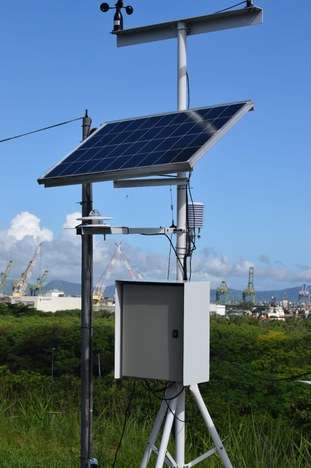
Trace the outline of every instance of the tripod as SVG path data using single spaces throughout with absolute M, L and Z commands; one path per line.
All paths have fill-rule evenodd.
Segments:
M 214 443 L 215 447 L 189 463 L 181 465 L 176 462 L 167 450 L 170 435 L 178 406 L 184 403 L 184 387 L 179 383 L 175 383 L 166 390 L 166 391 L 159 410 L 139 468 L 147 468 L 151 456 L 153 452 L 157 454 L 157 460 L 155 468 L 162 468 L 165 462 L 168 467 L 183 468 L 194 466 L 210 456 L 217 452 L 221 459 L 225 468 L 232 468 L 231 463 L 207 409 L 204 402 L 197 384 L 190 385 L 189 388 L 201 414 Z M 158 449 L 155 445 L 163 422 L 166 415 L 166 418 L 163 429 L 161 442 Z M 176 433 L 177 440 L 179 435 Z

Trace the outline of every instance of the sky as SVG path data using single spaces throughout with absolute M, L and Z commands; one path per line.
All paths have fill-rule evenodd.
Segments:
M 192 280 L 209 280 L 215 289 L 223 280 L 232 288 L 244 289 L 247 285 L 250 265 L 254 267 L 254 285 L 257 290 L 283 289 L 311 283 L 311 268 L 309 199 L 311 164 L 310 157 L 311 91 L 309 18 L 311 13 L 310 1 L 260 0 L 254 3 L 265 11 L 263 25 L 191 36 L 187 42 L 187 63 L 189 79 L 189 107 L 193 108 L 251 99 L 255 102 L 254 112 L 247 113 L 197 164 L 191 178 L 192 200 L 204 203 L 204 224 L 192 262 Z M 177 107 L 177 42 L 173 39 L 117 49 L 115 36 L 111 34 L 114 10 L 102 14 L 99 1 L 74 0 L 34 1 L 23 2 L 12 0 L 2 5 L 0 36 L 2 69 L 0 94 L 2 110 L 1 115 L 0 140 L 81 117 L 87 108 L 94 128 L 108 121 L 174 111 Z M 80 252 L 81 240 L 74 230 L 81 211 L 81 186 L 44 188 L 36 180 L 82 141 L 81 120 L 0 143 L 1 171 L 0 272 L 13 260 L 10 276 L 16 279 L 25 270 L 39 243 L 43 241 L 40 256 L 33 272 L 34 278 L 48 269 L 47 281 L 55 279 L 80 282 L 81 272 Z M 114 226 L 169 226 L 176 217 L 176 189 L 160 187 L 132 189 L 114 189 L 111 182 L 94 183 L 93 205 L 104 216 L 111 216 Z M 133 268 L 146 279 L 174 278 L 174 262 L 167 238 L 150 238 L 134 236 L 94 238 L 94 281 L 106 272 L 115 250 L 115 242 L 122 242 L 122 249 Z M 160 0 L 156 2 L 132 0 L 133 16 L 124 15 L 124 28 L 130 28 L 214 13 L 237 3 L 226 0 Z M 129 275 L 121 263 L 115 271 L 115 277 Z

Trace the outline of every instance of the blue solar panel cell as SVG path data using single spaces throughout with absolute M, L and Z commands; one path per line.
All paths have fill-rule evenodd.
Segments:
M 71 184 L 140 176 L 145 176 L 170 173 L 181 171 L 191 171 L 196 162 L 223 133 L 227 130 L 243 115 L 254 106 L 251 100 L 243 102 L 175 112 L 170 113 L 106 123 L 100 127 L 67 156 L 37 181 L 47 186 Z

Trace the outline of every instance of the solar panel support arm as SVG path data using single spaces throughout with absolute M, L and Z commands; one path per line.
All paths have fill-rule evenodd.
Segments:
M 113 227 L 108 225 L 102 224 L 82 224 L 76 227 L 76 233 L 81 236 L 88 235 L 129 235 L 133 234 L 148 235 L 161 235 L 180 234 L 187 231 L 179 229 L 175 227 L 140 227 L 134 228 L 123 226 L 117 227 Z
M 114 188 L 124 188 L 145 187 L 162 186 L 183 185 L 187 185 L 189 181 L 189 177 L 171 177 L 167 178 L 163 178 L 141 179 L 133 179 L 115 180 L 113 183 Z

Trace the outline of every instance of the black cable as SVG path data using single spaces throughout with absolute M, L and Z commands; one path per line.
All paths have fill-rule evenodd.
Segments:
M 155 417 L 158 412 L 158 409 L 151 414 L 148 415 L 148 414 L 138 420 L 140 423 L 145 422 Z M 143 381 L 141 381 L 143 387 L 148 393 L 148 405 L 150 410 L 151 404 L 151 393 L 149 390 L 148 385 L 145 385 L 144 386 L 145 382 Z M 162 387 L 158 389 L 154 389 L 155 392 L 160 392 L 160 390 L 163 394 L 163 387 Z
M 171 260 L 172 244 L 172 235 L 171 233 L 170 240 L 171 242 L 170 243 L 168 259 L 167 277 L 167 280 L 169 280 L 170 276 L 170 268 Z
M 220 10 L 216 12 L 215 13 L 215 14 L 227 11 L 232 9 L 245 3 L 247 4 L 247 0 L 245 0 L 241 2 L 233 5 L 227 8 Z
M 115 454 L 114 460 L 112 466 L 112 468 L 114 468 L 117 460 L 118 453 L 121 447 L 122 442 L 125 432 L 127 422 L 130 411 L 130 407 L 134 396 L 136 384 L 136 381 L 133 381 L 132 389 L 131 393 L 127 406 L 125 413 L 123 424 L 122 432 L 121 435 Z
M 82 120 L 83 118 L 84 117 L 80 117 L 78 118 L 77 118 L 62 122 L 52 125 L 35 130 L 25 133 L 16 135 L 14 136 L 3 139 L 0 140 L 0 143 L 8 141 L 36 133 L 43 131 L 60 126 L 79 120 Z
M 175 226 L 174 217 L 174 211 L 172 193 L 172 188 L 170 185 L 170 199 L 171 205 L 170 203 L 171 215 L 171 227 L 173 227 Z M 172 245 L 170 244 L 168 259 L 167 279 L 168 280 L 169 280 L 170 274 L 171 254 L 172 250 Z M 172 233 L 170 237 L 171 243 L 172 241 Z
M 142 382 L 144 388 L 154 395 L 157 399 L 163 400 L 163 398 L 162 396 L 158 396 L 157 393 L 159 393 L 163 394 L 167 389 L 171 388 L 174 384 L 174 382 L 170 383 L 171 384 L 166 383 L 166 385 L 159 388 L 152 388 L 151 384 L 148 381 Z
M 188 71 L 186 72 L 187 88 L 187 109 L 191 108 L 190 107 L 190 83 Z
M 171 215 L 171 227 L 174 227 L 175 226 L 174 217 L 174 210 L 172 194 L 172 188 L 170 185 L 170 199 L 171 205 L 170 203 Z
M 185 420 L 181 420 L 176 414 L 175 412 L 174 414 L 170 406 L 169 402 L 171 399 L 169 399 L 165 398 L 162 400 L 164 400 L 168 408 L 168 409 L 172 415 L 173 415 L 175 419 L 182 423 L 186 423 L 186 421 Z M 182 389 L 177 395 L 172 398 L 173 399 L 181 395 L 185 388 L 184 386 Z
M 173 400 L 179 396 L 183 391 L 185 387 L 182 387 L 182 389 L 172 397 L 165 397 L 157 395 L 157 391 L 153 390 L 146 382 L 146 386 L 147 390 L 151 392 L 155 397 L 161 401 L 165 401 L 167 402 Z M 165 391 L 170 388 L 175 384 L 173 383 L 169 384 L 171 385 L 167 385 L 163 390 L 162 388 L 162 392 Z M 158 390 L 159 392 L 161 391 L 159 390 Z
M 260 380 L 271 382 L 285 381 L 289 381 L 296 380 L 302 377 L 311 376 L 311 372 L 308 372 L 300 374 L 293 375 L 288 377 L 274 378 L 263 377 L 257 374 L 255 374 L 242 367 L 237 364 L 222 357 L 220 353 L 218 352 L 211 346 L 211 350 L 212 350 L 225 362 L 233 367 L 237 368 L 238 370 Z
M 170 243 L 171 246 L 180 265 L 183 271 L 183 266 L 177 254 L 177 252 L 174 246 L 172 241 L 169 236 L 165 233 L 153 233 L 149 234 L 145 233 L 141 233 L 141 235 L 148 236 L 160 236 L 162 235 L 166 237 Z
M 184 385 L 181 390 L 173 396 L 171 397 L 162 397 L 156 394 L 156 392 L 149 386 L 148 385 L 146 381 L 146 386 L 149 391 L 158 399 L 165 402 L 169 410 L 174 416 L 177 420 L 183 423 L 187 422 L 185 421 L 184 421 L 179 418 L 172 412 L 169 402 L 173 400 L 181 395 L 185 388 Z M 166 386 L 164 389 L 165 392 L 166 390 L 174 385 L 174 383 L 170 383 L 172 384 Z
M 190 257 L 189 266 L 189 281 L 191 280 L 192 272 L 192 255 L 195 250 L 196 250 L 195 231 L 196 228 L 195 223 L 195 212 L 193 199 L 191 190 L 190 183 L 188 184 L 187 201 L 187 207 L 188 205 L 188 191 L 190 197 L 193 214 L 194 228 L 193 226 L 194 231 L 194 235 L 193 239 L 190 239 L 191 243 L 191 247 L 189 253 L 189 259 Z M 189 232 L 188 212 L 187 213 L 187 232 Z M 190 174 L 189 178 L 189 180 L 191 176 Z

